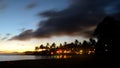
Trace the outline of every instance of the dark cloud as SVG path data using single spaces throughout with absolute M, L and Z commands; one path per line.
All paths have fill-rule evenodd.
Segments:
M 37 3 L 31 3 L 25 6 L 27 7 L 24 8 L 28 9 L 32 9 L 36 7 L 37 5 Z
M 33 30 L 29 29 L 31 30 L 27 30 L 23 32 L 19 35 L 14 37 L 11 39 L 10 40 L 14 39 L 25 40 L 32 38 L 33 38 Z
M 115 12 L 108 10 L 106 12 L 106 10 L 109 6 L 120 7 L 120 5 L 117 3 L 120 3 L 120 1 L 118 0 L 91 0 L 93 1 L 89 0 L 70 0 L 72 4 L 67 8 L 63 10 L 59 11 L 53 10 L 46 11 L 42 13 L 37 14 L 40 16 L 42 16 L 48 18 L 47 20 L 43 20 L 43 21 L 39 23 L 38 27 L 39 28 L 34 31 L 32 30 L 27 30 L 16 36 L 11 39 L 24 40 L 25 40 L 33 38 L 47 38 L 53 36 L 65 35 L 74 36 L 78 35 L 81 36 L 86 37 L 90 37 L 95 28 L 96 24 L 101 21 L 104 17 L 108 15 L 107 12 L 109 11 L 110 13 L 109 15 L 115 16 L 116 14 L 120 13 L 118 8 L 117 8 L 113 10 L 118 12 L 115 13 Z

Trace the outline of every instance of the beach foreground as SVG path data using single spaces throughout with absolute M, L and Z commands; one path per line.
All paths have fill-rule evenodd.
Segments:
M 72 68 L 70 67 L 75 68 L 77 67 L 82 68 L 89 68 L 87 67 L 92 68 L 103 68 L 108 67 L 106 68 L 110 67 L 111 68 L 112 67 L 113 68 L 117 66 L 117 63 L 113 62 L 113 60 L 111 58 L 107 57 L 98 57 L 100 58 L 96 57 L 92 57 L 88 58 L 84 57 L 84 59 L 82 58 L 77 57 L 75 58 L 61 59 L 47 59 L 33 60 L 24 60 L 14 61 L 10 61 L 0 62 L 0 67 L 8 68 L 9 66 L 9 68 L 18 67 L 23 67 L 28 68 L 26 67 L 35 68 L 39 68 L 37 67 L 44 68 L 50 68 L 54 67 L 52 68 L 60 67 L 58 68 L 62 67 L 60 68 L 65 67 L 63 68 L 68 67 Z

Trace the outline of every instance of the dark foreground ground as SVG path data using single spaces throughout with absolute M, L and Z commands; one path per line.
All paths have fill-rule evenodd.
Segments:
M 87 58 L 89 57 L 81 56 L 79 57 L 72 58 L 66 59 L 47 59 L 33 60 L 28 60 L 14 61 L 10 61 L 0 62 L 0 68 L 14 68 L 12 67 L 19 68 L 29 68 L 27 67 L 32 68 L 117 68 L 117 64 L 118 66 L 119 62 L 112 61 L 114 60 L 110 57 L 104 56 L 97 57 L 95 56 L 93 57 L 94 56 Z

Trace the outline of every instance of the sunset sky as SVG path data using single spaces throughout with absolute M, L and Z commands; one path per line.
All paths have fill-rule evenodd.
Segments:
M 16 52 L 33 51 L 35 46 L 39 46 L 40 44 L 44 44 L 48 43 L 52 44 L 54 42 L 58 45 L 61 43 L 68 42 L 72 42 L 76 39 L 77 39 L 82 42 L 84 40 L 86 40 L 91 37 L 91 35 L 93 32 L 97 24 L 102 21 L 104 17 L 109 15 L 110 16 L 117 17 L 115 18 L 120 19 L 120 0 L 76 0 L 0 0 L 0 52 Z

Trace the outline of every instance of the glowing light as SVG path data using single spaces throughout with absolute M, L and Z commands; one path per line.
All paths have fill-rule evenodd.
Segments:
M 79 52 L 76 52 L 76 54 L 79 54 Z
M 55 53 L 51 52 L 52 55 Z
M 92 51 L 92 53 L 95 53 L 95 51 Z
M 80 54 L 83 54 L 83 50 L 80 50 Z
M 67 53 L 67 51 L 65 49 L 63 53 Z
M 92 51 L 88 51 L 88 54 L 91 54 Z
M 60 50 L 56 51 L 57 54 L 61 54 L 62 52 L 62 50 Z
M 60 59 L 62 58 L 62 55 L 59 55 L 55 58 Z
M 62 57 L 65 59 L 68 57 L 65 55 Z

